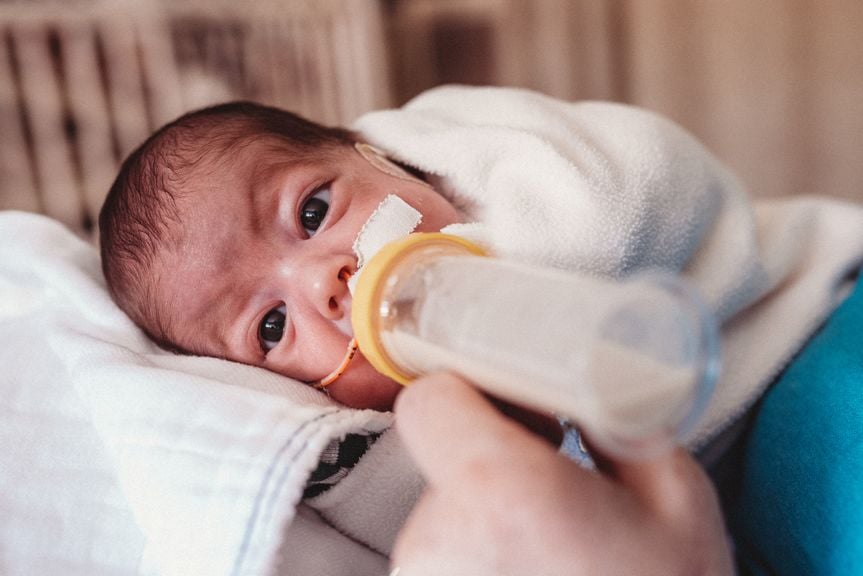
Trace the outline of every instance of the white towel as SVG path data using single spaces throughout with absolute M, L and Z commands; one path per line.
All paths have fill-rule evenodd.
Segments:
M 354 126 L 368 141 L 397 160 L 429 174 L 433 183 L 478 225 L 464 228 L 475 239 L 482 237 L 500 256 L 618 279 L 654 267 L 682 272 L 703 292 L 721 322 L 724 369 L 708 413 L 688 443 L 697 450 L 743 413 L 837 304 L 844 276 L 863 261 L 863 207 L 837 201 L 809 198 L 758 202 L 755 208 L 731 173 L 693 137 L 670 121 L 646 111 L 618 104 L 595 102 L 565 103 L 527 90 L 449 86 L 427 91 L 400 109 L 374 112 L 361 117 Z
M 111 301 L 104 286 L 97 251 L 54 221 L 33 214 L 0 212 L 0 398 L 0 551 L 4 574 L 105 574 L 220 575 L 271 574 L 281 565 L 285 574 L 293 574 L 290 558 L 280 550 L 309 476 L 329 442 L 346 434 L 382 431 L 391 423 L 391 414 L 345 409 L 307 386 L 265 370 L 211 358 L 180 356 L 164 352 L 151 343 Z M 378 574 L 386 559 L 366 547 L 337 535 L 308 542 L 304 550 L 310 557 L 318 544 L 321 554 L 343 563 L 332 567 L 331 574 Z M 317 532 L 306 521 L 291 534 Z M 344 543 L 343 550 L 328 550 L 334 541 Z

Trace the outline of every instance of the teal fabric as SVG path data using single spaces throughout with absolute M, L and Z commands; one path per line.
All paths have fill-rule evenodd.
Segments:
M 808 575 L 842 575 L 863 574 L 863 282 L 858 281 L 857 287 L 780 377 L 765 397 L 742 447 L 742 477 L 727 511 L 730 529 L 735 538 L 741 572 L 751 574 Z

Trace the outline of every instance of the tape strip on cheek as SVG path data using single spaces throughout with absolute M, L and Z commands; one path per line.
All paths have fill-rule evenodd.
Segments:
M 358 277 L 362 272 L 363 267 L 381 248 L 388 243 L 401 238 L 413 232 L 422 220 L 422 214 L 396 195 L 390 194 L 381 203 L 364 224 L 354 242 L 353 250 L 357 258 L 357 271 L 348 282 L 349 289 L 353 295 Z

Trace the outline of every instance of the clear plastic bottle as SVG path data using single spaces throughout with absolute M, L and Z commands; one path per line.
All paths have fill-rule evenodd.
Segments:
M 404 384 L 423 374 L 444 369 L 457 373 L 499 398 L 553 413 L 576 422 L 598 446 L 624 457 L 646 457 L 674 443 L 691 430 L 706 406 L 719 369 L 717 324 L 696 291 L 675 275 L 653 273 L 618 282 L 483 257 L 480 249 L 460 238 L 443 234 L 413 234 L 384 248 L 364 267 L 354 294 L 352 324 L 362 352 L 379 371 Z

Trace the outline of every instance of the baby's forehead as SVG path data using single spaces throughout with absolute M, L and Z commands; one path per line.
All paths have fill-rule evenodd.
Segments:
M 226 143 L 222 141 L 215 145 L 204 142 L 188 176 L 195 178 L 219 179 L 221 181 L 240 179 L 254 183 L 262 183 L 277 172 L 289 171 L 316 165 L 328 165 L 350 157 L 353 150 L 350 146 L 303 146 L 291 143 L 273 135 L 264 134 L 238 137 Z
M 185 149 L 189 158 L 182 163 L 183 169 L 170 175 L 178 192 L 174 197 L 179 220 L 168 232 L 181 244 L 184 238 L 190 240 L 187 227 L 225 217 L 227 209 L 239 218 L 245 210 L 252 210 L 253 197 L 268 190 L 277 190 L 286 179 L 305 170 L 334 166 L 349 160 L 354 147 L 343 145 L 315 146 L 298 146 L 272 135 L 248 135 L 230 139 L 216 133 L 212 141 L 203 140 Z M 213 203 L 221 204 L 225 211 L 211 210 Z
M 178 218 L 169 225 L 168 233 L 175 239 L 172 248 L 176 249 L 181 245 L 199 240 L 195 232 L 219 219 L 235 222 L 244 221 L 246 211 L 252 210 L 255 196 L 278 187 L 285 177 L 318 164 L 328 164 L 334 160 L 336 154 L 344 154 L 348 151 L 313 152 L 296 149 L 271 137 L 238 139 L 232 147 L 204 145 L 191 162 L 187 163 L 182 171 L 174 174 L 180 192 L 174 198 Z M 195 254 L 204 259 L 206 253 Z M 213 233 L 209 228 L 207 234 Z

